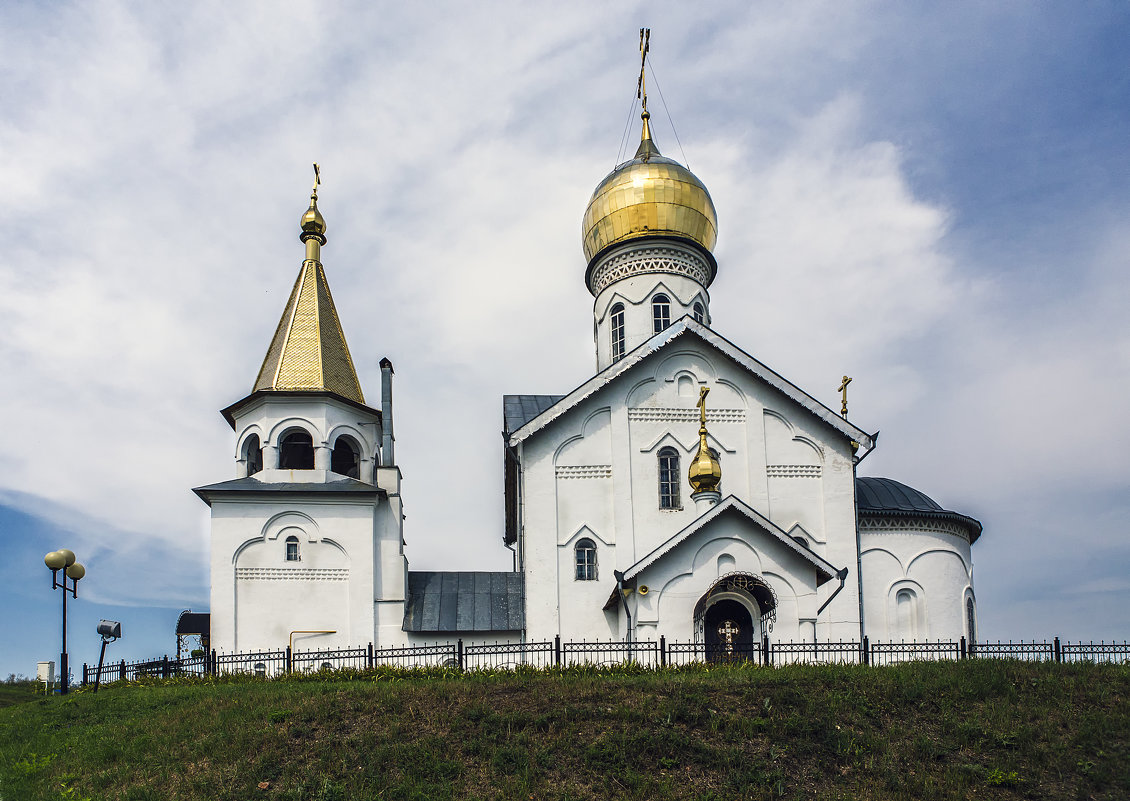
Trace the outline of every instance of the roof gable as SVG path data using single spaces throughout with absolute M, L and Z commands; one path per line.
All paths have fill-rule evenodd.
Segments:
M 609 384 L 682 337 L 694 337 L 721 353 L 763 382 L 780 392 L 803 408 L 828 427 L 867 450 L 873 449 L 876 435 L 871 435 L 858 428 L 717 333 L 687 316 L 653 337 L 533 417 L 528 419 L 518 429 L 510 431 L 508 443 L 514 446 L 540 431 L 586 399 L 599 392 Z M 555 396 L 535 396 L 549 399 Z
M 735 513 L 747 519 L 767 536 L 780 543 L 799 558 L 811 565 L 817 573 L 817 587 L 837 575 L 837 569 L 823 558 L 796 542 L 772 522 L 733 496 L 729 496 L 639 560 L 624 572 L 624 581 L 633 579 L 649 567 L 658 562 L 724 514 Z

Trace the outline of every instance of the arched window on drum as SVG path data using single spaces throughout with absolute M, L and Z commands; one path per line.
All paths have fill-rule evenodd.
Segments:
M 611 308 L 611 353 L 612 361 L 616 361 L 623 357 L 625 353 L 625 312 L 623 304 L 618 303 Z
M 656 334 L 666 329 L 670 324 L 670 311 L 671 305 L 668 296 L 664 294 L 656 294 L 653 299 L 653 329 Z

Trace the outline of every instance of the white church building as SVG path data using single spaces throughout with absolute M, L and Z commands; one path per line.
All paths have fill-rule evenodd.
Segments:
M 401 490 L 393 437 L 392 363 L 383 359 L 380 405 L 366 403 L 333 302 L 320 256 L 327 226 L 317 207 L 317 183 L 300 226 L 306 257 L 250 394 L 222 411 L 234 432 L 235 478 L 193 490 L 211 509 L 211 645 L 224 653 L 293 646 L 325 649 L 374 644 L 379 648 L 459 638 L 469 642 L 636 640 L 753 644 L 767 634 L 784 641 L 975 639 L 977 614 L 970 552 L 982 525 L 896 480 L 857 476 L 858 463 L 877 445 L 875 436 L 821 403 L 727 339 L 710 312 L 710 292 L 720 269 L 713 255 L 718 218 L 707 188 L 689 169 L 661 155 L 651 136 L 645 98 L 640 149 L 598 184 L 582 220 L 586 284 L 594 299 L 596 375 L 566 395 L 509 395 L 503 399 L 505 515 L 504 543 L 516 552 L 514 572 L 412 571 L 405 553 Z

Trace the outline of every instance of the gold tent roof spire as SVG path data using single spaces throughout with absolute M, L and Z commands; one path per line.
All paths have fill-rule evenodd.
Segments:
M 320 258 L 320 249 L 326 242 L 326 222 L 317 207 L 317 192 L 320 181 L 320 168 L 314 164 L 315 178 L 309 207 L 300 220 L 300 239 L 306 244 L 306 256 L 254 385 L 253 391 L 319 391 L 330 392 L 359 403 L 365 402 Z

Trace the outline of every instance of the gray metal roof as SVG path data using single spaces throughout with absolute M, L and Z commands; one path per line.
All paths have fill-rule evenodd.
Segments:
M 867 514 L 888 516 L 897 515 L 914 515 L 952 519 L 965 525 L 970 530 L 970 542 L 974 541 L 980 536 L 982 529 L 980 522 L 963 514 L 945 509 L 924 493 L 892 479 L 877 477 L 857 477 L 855 483 L 858 512 L 860 516 Z
M 451 632 L 516 631 L 524 629 L 524 577 L 522 573 L 509 572 L 433 571 L 408 571 L 408 595 L 402 629 L 411 632 Z
M 565 395 L 504 395 L 503 400 L 504 410 L 504 431 L 509 434 L 517 430 L 531 420 L 563 399 Z
M 359 496 L 371 496 L 382 495 L 386 492 L 373 485 L 350 478 L 345 478 L 328 482 L 264 482 L 252 477 L 247 477 L 194 488 L 193 492 L 209 505 L 214 497 L 241 494 L 279 493 L 300 494 L 345 494 Z

